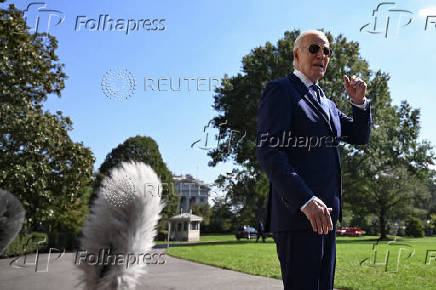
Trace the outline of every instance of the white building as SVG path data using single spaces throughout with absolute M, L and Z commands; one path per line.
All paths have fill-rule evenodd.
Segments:
M 173 178 L 175 190 L 179 198 L 178 208 L 178 212 L 190 212 L 193 203 L 205 204 L 208 203 L 208 198 L 210 190 L 211 190 L 209 186 L 202 181 L 194 178 L 189 174 L 184 175 L 174 175 Z
M 190 212 L 188 213 L 182 213 L 178 215 L 174 216 L 169 219 L 169 225 L 168 223 L 169 231 L 169 239 L 177 241 L 200 241 L 200 223 L 203 219 L 203 218 L 193 214 Z

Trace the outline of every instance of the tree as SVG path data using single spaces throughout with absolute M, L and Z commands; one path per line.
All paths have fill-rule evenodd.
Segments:
M 57 40 L 49 34 L 27 33 L 22 11 L 18 10 L 11 4 L 8 9 L 0 9 L 0 169 L 0 187 L 9 191 L 18 197 L 26 211 L 25 229 L 49 229 L 61 231 L 73 231 L 79 229 L 87 213 L 85 190 L 91 181 L 94 158 L 90 150 L 81 143 L 74 143 L 67 134 L 72 128 L 72 121 L 58 110 L 55 115 L 43 110 L 42 102 L 46 100 L 48 95 L 54 93 L 60 97 L 66 76 L 62 69 L 64 65 L 57 62 L 58 58 L 56 54 Z
M 231 205 L 226 197 L 215 197 L 213 200 L 214 205 L 213 206 L 210 220 L 210 224 L 208 228 L 208 232 L 219 233 L 225 233 L 234 230 L 237 225 L 234 222 L 234 214 L 231 209 Z
M 27 103 L 39 104 L 46 100 L 49 94 L 54 93 L 59 97 L 61 96 L 61 91 L 65 86 L 64 82 L 66 75 L 63 71 L 64 64 L 58 63 L 58 57 L 55 53 L 57 46 L 57 40 L 52 36 L 46 33 L 38 33 L 30 34 L 26 32 L 27 27 L 21 10 L 16 9 L 11 3 L 8 10 L 0 9 L 0 38 L 1 44 L 0 55 L 1 59 L 0 66 L 0 76 L 1 102 L 25 108 Z
M 424 235 L 424 228 L 421 220 L 417 218 L 412 217 L 408 219 L 406 223 L 406 228 L 405 232 L 407 236 L 419 237 L 423 237 Z
M 400 178 L 406 177 L 410 180 L 416 180 L 417 190 L 407 187 L 409 197 L 415 199 L 417 193 L 426 196 L 425 189 L 417 189 L 419 182 L 428 178 L 428 166 L 433 163 L 432 147 L 428 141 L 418 142 L 419 130 L 419 110 L 413 110 L 405 100 L 399 107 L 393 105 L 388 89 L 389 76 L 381 71 L 373 72 L 368 68 L 368 62 L 359 57 L 359 44 L 340 35 L 335 38 L 327 31 L 326 34 L 334 53 L 324 77 L 318 81 L 321 87 L 342 112 L 351 115 L 351 107 L 343 85 L 343 75 L 357 75 L 368 84 L 367 97 L 371 100 L 374 125 L 372 129 L 370 144 L 366 146 L 357 146 L 345 145 L 340 148 L 343 164 L 343 195 L 344 207 L 353 210 L 362 217 L 375 211 L 380 221 L 382 237 L 386 234 L 386 224 L 382 220 L 397 215 L 410 206 L 411 202 L 398 202 L 394 205 L 382 202 L 402 191 L 402 187 L 390 188 Z M 256 141 L 257 110 L 262 91 L 268 81 L 286 76 L 293 71 L 293 50 L 294 42 L 300 31 L 285 31 L 284 38 L 278 40 L 276 47 L 268 41 L 264 46 L 258 47 L 242 58 L 242 72 L 232 77 L 224 76 L 221 87 L 215 89 L 214 108 L 218 114 L 213 120 L 214 127 L 219 130 L 218 137 L 222 142 L 207 154 L 212 158 L 208 166 L 215 166 L 220 162 L 233 161 L 240 166 L 240 176 L 250 176 L 243 178 L 239 177 L 225 185 L 232 204 L 237 206 L 242 216 L 244 212 L 256 212 L 262 202 L 262 208 L 266 208 L 266 196 L 268 189 L 268 182 L 256 159 L 255 151 Z M 368 202 L 374 194 L 381 197 L 375 201 L 378 207 L 374 207 L 372 202 Z M 226 178 L 222 176 L 216 180 L 221 181 Z M 384 213 L 388 206 L 389 214 Z
M 211 214 L 212 214 L 211 208 L 209 204 L 207 203 L 194 203 L 191 205 L 192 213 L 194 214 L 202 217 L 203 219 L 202 224 L 202 228 L 204 229 L 208 227 L 210 223 Z
M 252 225 L 256 225 L 259 219 L 266 221 L 266 213 L 263 206 L 267 203 L 269 184 L 266 174 L 259 174 L 257 179 L 247 170 L 234 169 L 231 178 L 221 175 L 217 178 L 216 183 L 217 187 L 226 192 L 226 197 L 231 204 L 232 210 L 235 214 L 233 216 L 233 224 L 236 225 L 243 224 Z
M 429 223 L 428 228 L 432 234 L 436 233 L 436 214 L 431 214 L 429 218 L 430 224 Z
M 425 208 L 431 196 L 427 184 L 429 180 L 431 171 L 428 166 L 433 164 L 434 156 L 430 143 L 425 140 L 418 143 L 419 129 L 419 109 L 412 110 L 410 106 L 406 101 L 402 101 L 400 106 L 392 106 L 387 87 L 387 77 L 382 77 L 373 84 L 380 89 L 377 95 L 372 96 L 374 104 L 373 127 L 369 145 L 360 152 L 356 152 L 347 145 L 343 149 L 346 155 L 354 157 L 345 159 L 344 166 L 344 199 L 354 211 L 360 214 L 368 214 L 375 211 L 379 219 L 380 239 L 387 239 L 388 226 L 388 220 L 399 220 L 408 215 L 423 216 L 426 212 Z M 388 98 L 378 98 L 384 95 Z
M 428 211 L 428 215 L 435 214 L 436 214 L 436 170 L 432 170 L 430 174 L 430 177 L 427 184 L 428 187 L 431 195 L 431 200 L 428 204 L 427 202 Z
M 137 136 L 129 138 L 115 148 L 106 156 L 105 160 L 100 166 L 94 185 L 93 193 L 90 200 L 91 205 L 96 196 L 97 189 L 99 188 L 104 177 L 108 175 L 111 169 L 117 166 L 122 162 L 132 161 L 143 162 L 151 166 L 159 177 L 164 186 L 162 188 L 162 199 L 166 200 L 167 204 L 161 214 L 162 217 L 158 224 L 158 231 L 162 233 L 167 227 L 167 222 L 170 217 L 176 214 L 178 203 L 178 197 L 174 190 L 172 174 L 167 167 L 162 158 L 157 144 L 152 138 L 144 136 Z

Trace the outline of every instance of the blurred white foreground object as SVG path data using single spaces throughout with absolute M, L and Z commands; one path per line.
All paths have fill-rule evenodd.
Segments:
M 80 250 L 75 253 L 75 264 L 84 271 L 82 281 L 85 285 L 85 289 L 135 289 L 140 277 L 146 273 L 146 264 L 143 259 L 144 255 L 152 252 L 153 240 L 157 233 L 156 228 L 161 212 L 165 205 L 161 200 L 162 185 L 158 176 L 150 166 L 142 162 L 122 162 L 120 166 L 112 169 L 109 176 L 104 179 L 98 191 L 88 219 L 84 224 Z

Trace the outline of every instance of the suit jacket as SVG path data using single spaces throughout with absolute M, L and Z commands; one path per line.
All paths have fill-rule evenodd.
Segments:
M 369 102 L 365 111 L 352 105 L 353 118 L 348 117 L 337 108 L 333 101 L 328 99 L 330 120 L 318 103 L 313 100 L 306 86 L 295 74 L 291 73 L 288 77 L 274 80 L 268 83 L 259 102 L 257 131 L 256 156 L 261 166 L 268 176 L 270 183 L 265 231 L 312 230 L 310 222 L 300 209 L 302 205 L 315 195 L 321 199 L 329 207 L 333 208 L 331 215 L 333 223 L 341 219 L 341 193 L 342 189 L 340 152 L 338 147 L 340 140 L 352 144 L 365 144 L 369 142 L 371 119 L 371 106 Z

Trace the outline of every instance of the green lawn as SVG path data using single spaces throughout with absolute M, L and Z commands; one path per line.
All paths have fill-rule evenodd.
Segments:
M 396 242 L 389 244 L 384 242 L 376 246 L 376 252 L 372 249 L 377 237 L 371 236 L 363 237 L 337 237 L 337 264 L 335 280 L 335 287 L 341 289 L 436 289 L 436 258 L 431 259 L 431 264 L 425 264 L 426 250 L 435 250 L 430 256 L 436 257 L 436 242 L 436 237 L 414 238 L 401 238 Z M 203 236 L 201 241 L 217 241 L 212 243 L 170 248 L 167 250 L 169 255 L 207 264 L 218 266 L 227 269 L 235 270 L 255 275 L 260 275 L 281 279 L 279 263 L 277 259 L 276 248 L 272 238 L 268 238 L 266 243 L 243 240 L 239 243 L 233 235 L 221 235 L 217 236 Z M 386 271 L 386 264 L 378 264 L 374 265 L 374 257 L 377 252 L 376 263 L 383 263 L 389 249 L 389 256 Z M 398 273 L 397 267 L 398 260 Z
M 203 242 L 210 242 L 229 241 L 236 241 L 236 239 L 234 235 L 223 235 L 211 234 L 209 235 L 201 235 L 200 237 L 200 241 Z M 166 244 L 169 242 L 165 241 L 154 241 L 155 244 Z M 175 241 L 170 241 L 170 244 L 175 243 L 183 243 L 185 242 Z

